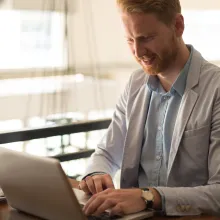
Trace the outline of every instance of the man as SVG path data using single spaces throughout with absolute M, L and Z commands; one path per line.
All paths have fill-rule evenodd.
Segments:
M 191 46 L 185 44 L 182 38 L 184 27 L 184 19 L 181 13 L 181 8 L 179 0 L 117 0 L 126 33 L 127 40 L 133 54 L 143 68 L 133 73 L 118 103 L 110 126 L 105 137 L 98 147 L 91 159 L 84 179 L 80 182 L 79 187 L 86 192 L 94 194 L 85 207 L 84 211 L 86 215 L 97 215 L 110 208 L 112 215 L 122 215 L 137 212 L 149 208 L 164 212 L 168 215 L 197 215 L 203 213 L 220 214 L 220 69 L 204 60 L 198 51 Z M 118 169 L 121 169 L 121 189 L 115 190 L 112 179 Z

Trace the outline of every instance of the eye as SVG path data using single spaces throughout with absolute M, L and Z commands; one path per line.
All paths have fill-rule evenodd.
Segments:
M 133 43 L 133 39 L 127 39 L 127 41 L 129 44 Z
M 147 40 L 150 41 L 154 39 L 156 37 L 154 36 L 149 36 Z
M 149 37 L 144 37 L 141 39 L 140 40 L 145 42 L 149 42 L 155 38 L 155 36 L 147 36 Z

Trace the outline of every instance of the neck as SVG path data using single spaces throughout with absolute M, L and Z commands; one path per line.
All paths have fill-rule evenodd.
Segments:
M 184 43 L 185 42 L 181 41 L 176 58 L 170 66 L 165 72 L 158 74 L 158 77 L 165 91 L 169 91 L 176 80 L 181 70 L 182 70 L 186 63 L 190 55 L 190 53 L 187 47 Z

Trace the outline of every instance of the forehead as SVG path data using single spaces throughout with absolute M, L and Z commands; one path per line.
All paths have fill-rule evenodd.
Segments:
M 120 14 L 125 28 L 126 34 L 133 35 L 141 35 L 155 32 L 159 32 L 162 29 L 167 28 L 167 27 L 164 23 L 159 20 L 155 14 L 149 13 L 150 14 L 142 13 L 128 13 L 124 12 Z

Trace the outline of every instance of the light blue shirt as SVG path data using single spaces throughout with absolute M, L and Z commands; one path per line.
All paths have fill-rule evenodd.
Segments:
M 159 80 L 157 76 L 150 76 L 148 80 L 147 85 L 148 89 L 152 92 L 147 116 L 146 121 L 143 144 L 141 158 L 140 158 L 139 181 L 139 187 L 149 187 L 166 186 L 167 178 L 167 171 L 171 142 L 175 123 L 180 104 L 185 90 L 187 77 L 190 65 L 193 52 L 193 47 L 190 47 L 190 57 L 171 88 L 170 91 L 166 92 L 161 85 Z

